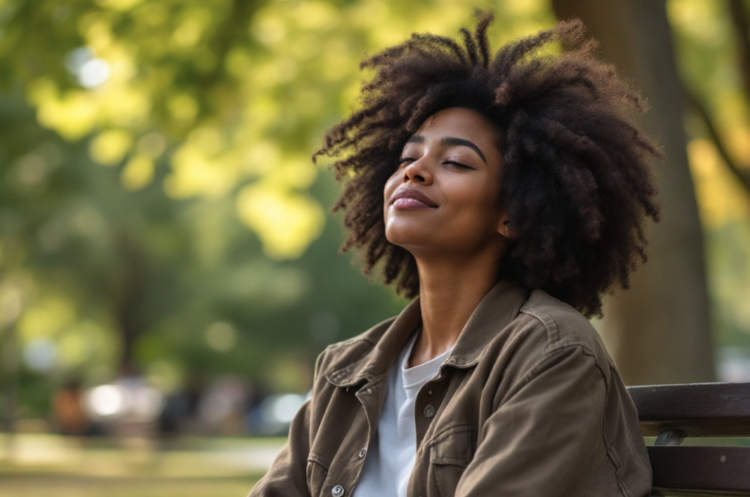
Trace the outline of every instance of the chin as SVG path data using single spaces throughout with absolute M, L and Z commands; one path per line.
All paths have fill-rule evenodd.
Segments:
M 401 234 L 402 236 L 395 235 L 391 236 L 386 236 L 388 242 L 407 251 L 416 257 L 420 255 L 426 255 L 432 253 L 444 251 L 444 248 L 434 242 L 436 241 L 429 236 L 415 236 L 413 233 L 408 236 Z
M 416 247 L 423 246 L 425 241 L 425 240 L 420 237 L 408 236 L 403 233 L 388 234 L 387 232 L 386 236 L 386 240 L 390 243 L 394 245 L 398 246 L 410 252 Z

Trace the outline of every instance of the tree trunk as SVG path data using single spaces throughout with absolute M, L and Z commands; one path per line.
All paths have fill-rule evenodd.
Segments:
M 5 439 L 3 451 L 5 457 L 9 460 L 13 459 L 15 443 L 17 408 L 19 363 L 19 352 L 18 339 L 15 319 L 4 331 L 0 327 L 0 336 L 2 343 L 0 350 L 0 356 L 2 356 L 2 363 L 3 383 L 0 415 L 2 415 L 0 429 L 5 432 Z
M 134 374 L 138 369 L 135 363 L 135 346 L 146 326 L 144 314 L 144 293 L 147 287 L 148 270 L 146 256 L 139 242 L 129 235 L 124 230 L 116 237 L 119 260 L 119 272 L 114 280 L 113 297 L 113 313 L 120 339 L 119 373 L 125 375 Z
M 651 0 L 551 0 L 555 13 L 559 19 L 580 18 L 587 27 L 589 34 L 600 42 L 600 56 L 615 65 L 620 75 L 634 83 L 652 107 L 642 119 L 643 129 L 663 147 L 666 159 L 655 164 L 655 177 L 663 217 L 659 224 L 650 223 L 647 228 L 649 261 L 631 275 L 631 289 L 618 291 L 604 300 L 604 319 L 596 324 L 626 383 L 636 384 L 708 381 L 714 378 L 713 352 L 710 330 L 709 304 L 707 294 L 702 232 L 686 152 L 686 140 L 682 119 L 682 92 L 664 2 Z

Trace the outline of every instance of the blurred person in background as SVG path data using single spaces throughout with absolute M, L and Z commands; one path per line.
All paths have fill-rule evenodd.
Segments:
M 366 274 L 377 266 L 398 291 L 414 299 L 401 313 L 348 340 L 328 346 L 316 359 L 312 396 L 298 412 L 290 427 L 288 442 L 266 474 L 251 491 L 250 496 L 476 496 L 519 495 L 561 497 L 592 495 L 639 497 L 650 495 L 651 471 L 634 406 L 613 363 L 587 317 L 601 314 L 601 295 L 618 282 L 627 289 L 629 273 L 645 258 L 644 218 L 660 218 L 648 161 L 660 152 L 625 116 L 642 108 L 640 97 L 617 78 L 614 69 L 593 57 L 594 43 L 584 37 L 582 23 L 573 20 L 506 46 L 490 57 L 486 32 L 493 15 L 481 12 L 475 32 L 461 30 L 463 43 L 432 34 L 419 34 L 364 61 L 360 66 L 376 72 L 361 90 L 361 109 L 329 131 L 317 155 L 337 157 L 334 167 L 345 188 L 333 210 L 343 210 L 349 234 L 343 248 L 361 248 Z M 538 54 L 555 40 L 564 48 L 559 55 Z
M 84 408 L 83 397 L 83 393 L 80 380 L 73 379 L 68 381 L 54 393 L 52 400 L 52 409 L 56 427 L 59 433 L 66 435 L 83 435 L 87 434 L 90 428 L 90 420 Z
M 164 441 L 169 440 L 185 432 L 192 433 L 198 432 L 198 406 L 205 390 L 203 377 L 194 374 L 190 376 L 184 386 L 166 395 L 157 420 L 158 432 Z

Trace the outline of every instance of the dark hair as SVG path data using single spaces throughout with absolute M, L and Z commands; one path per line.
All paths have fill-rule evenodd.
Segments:
M 527 288 L 539 288 L 577 308 L 584 316 L 602 315 L 600 295 L 617 279 L 627 289 L 629 273 L 646 257 L 643 227 L 644 214 L 658 222 L 660 211 L 654 200 L 655 191 L 647 161 L 650 156 L 661 156 L 660 150 L 626 119 L 627 111 L 646 109 L 641 97 L 618 78 L 613 67 L 594 58 L 595 41 L 584 39 L 584 25 L 578 20 L 560 22 L 552 29 L 504 46 L 490 59 L 486 30 L 494 15 L 480 12 L 474 34 L 462 28 L 463 47 L 452 39 L 432 34 L 413 34 L 406 42 L 389 48 L 361 62 L 360 68 L 374 68 L 375 76 L 361 87 L 361 109 L 331 128 L 325 136 L 325 143 L 314 155 L 334 156 L 336 178 L 346 184 L 332 211 L 345 210 L 344 223 L 349 233 L 341 251 L 354 247 L 363 251 L 363 271 L 368 274 L 380 260 L 386 284 L 396 282 L 396 290 L 410 297 L 418 293 L 419 283 L 414 258 L 408 251 L 385 240 L 383 216 L 383 187 L 395 168 L 405 142 L 429 116 L 444 108 L 457 106 L 475 109 L 498 126 L 501 134 L 502 172 L 500 198 L 516 234 L 501 259 L 499 279 L 509 279 Z M 563 51 L 557 56 L 539 56 L 538 49 L 557 39 Z

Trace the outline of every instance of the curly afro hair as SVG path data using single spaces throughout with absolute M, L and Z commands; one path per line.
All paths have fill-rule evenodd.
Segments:
M 501 258 L 499 279 L 511 280 L 528 289 L 540 288 L 573 306 L 585 316 L 602 315 L 600 295 L 618 278 L 623 288 L 629 287 L 629 273 L 647 259 L 643 222 L 646 214 L 656 221 L 660 218 L 648 160 L 662 153 L 627 117 L 633 111 L 645 111 L 643 99 L 617 77 L 613 67 L 594 58 L 595 41 L 584 38 L 584 27 L 579 20 L 560 22 L 552 29 L 506 45 L 491 58 L 486 31 L 494 15 L 480 11 L 474 34 L 461 28 L 463 44 L 439 35 L 414 33 L 408 41 L 389 48 L 361 62 L 360 68 L 374 68 L 375 76 L 361 87 L 362 108 L 326 132 L 324 145 L 312 156 L 314 162 L 320 154 L 333 157 L 336 177 L 345 187 L 332 211 L 345 210 L 344 223 L 349 232 L 341 251 L 354 247 L 363 251 L 363 271 L 367 274 L 380 262 L 386 284 L 396 283 L 396 290 L 410 298 L 418 294 L 419 282 L 415 260 L 408 251 L 385 240 L 382 189 L 395 168 L 405 142 L 427 117 L 447 107 L 473 108 L 491 121 L 500 129 L 502 162 L 501 201 L 516 234 Z M 562 49 L 558 56 L 542 56 L 537 51 L 552 41 L 558 41 Z

